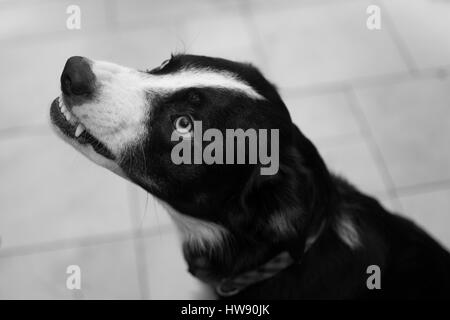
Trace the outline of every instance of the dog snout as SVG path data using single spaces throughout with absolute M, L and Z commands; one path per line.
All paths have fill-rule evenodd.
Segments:
M 84 97 L 88 97 L 94 93 L 95 89 L 95 75 L 92 70 L 91 65 L 91 61 L 84 57 L 77 56 L 73 56 L 67 60 L 63 71 L 61 77 L 61 88 L 63 92 L 66 96 L 75 98 Z

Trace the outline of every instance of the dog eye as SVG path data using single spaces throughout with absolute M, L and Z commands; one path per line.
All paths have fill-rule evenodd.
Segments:
M 175 119 L 175 120 L 173 124 L 175 129 L 180 135 L 185 136 L 190 136 L 191 133 L 193 129 L 193 124 L 191 118 L 188 116 L 180 116 Z

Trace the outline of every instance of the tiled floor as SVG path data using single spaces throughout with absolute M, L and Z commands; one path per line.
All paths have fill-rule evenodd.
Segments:
M 67 56 L 79 55 L 108 60 L 143 69 L 157 65 L 173 51 L 215 55 L 254 63 L 279 87 L 295 121 L 304 133 L 314 141 L 331 168 L 336 172 L 347 177 L 363 190 L 375 195 L 388 207 L 415 220 L 450 249 L 450 75 L 450 2 L 445 0 L 391 0 L 375 1 L 347 0 L 232 0 L 180 0 L 169 3 L 163 0 L 67 1 L 24 1 L 2 0 L 0 8 L 0 298 L 86 299 L 91 298 L 208 298 L 210 292 L 186 273 L 176 234 L 167 214 L 157 202 L 138 188 L 89 162 L 53 135 L 47 124 L 49 102 L 58 94 L 58 77 Z M 66 9 L 69 4 L 78 4 L 82 11 L 82 30 L 66 30 Z M 366 9 L 369 4 L 381 5 L 382 27 L 378 32 L 366 29 Z M 82 269 L 82 288 L 79 292 L 66 289 L 67 266 L 77 264 Z

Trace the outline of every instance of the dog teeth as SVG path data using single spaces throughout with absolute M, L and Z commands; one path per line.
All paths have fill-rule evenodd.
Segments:
M 65 106 L 64 103 L 62 96 L 63 95 L 60 95 L 58 101 L 59 107 L 61 108 Z
M 71 114 L 70 111 L 67 110 L 65 106 L 64 105 L 61 109 L 61 111 L 68 122 L 71 118 Z
M 67 121 L 70 121 L 71 117 L 71 116 L 70 112 L 67 111 L 63 113 Z
M 85 127 L 81 124 L 79 124 L 76 129 L 75 133 L 75 137 L 77 137 L 77 138 L 85 131 Z
M 76 124 L 76 117 L 72 115 L 73 114 L 69 111 L 64 103 L 62 96 L 59 96 L 58 102 L 61 113 L 64 115 L 65 119 L 73 125 Z M 78 124 L 75 131 L 75 137 L 78 138 L 85 130 L 85 128 L 83 124 Z

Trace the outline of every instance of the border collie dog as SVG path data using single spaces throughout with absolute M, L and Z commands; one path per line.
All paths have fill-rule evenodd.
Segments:
M 213 287 L 220 299 L 344 299 L 399 298 L 450 298 L 450 254 L 426 233 L 410 221 L 387 211 L 374 199 L 360 192 L 345 180 L 330 173 L 315 147 L 292 122 L 287 109 L 275 87 L 252 65 L 217 58 L 189 55 L 175 55 L 152 70 L 140 71 L 110 63 L 75 56 L 68 59 L 61 76 L 61 95 L 52 102 L 50 110 L 52 125 L 59 136 L 93 161 L 140 186 L 153 195 L 167 208 L 182 236 L 183 253 L 190 273 Z M 173 148 L 180 142 L 171 138 L 178 132 L 181 140 L 192 132 L 194 121 L 201 121 L 203 130 L 213 128 L 223 133 L 229 129 L 279 130 L 278 148 L 279 166 L 275 174 L 261 175 L 262 163 L 189 163 L 175 164 L 171 156 Z

